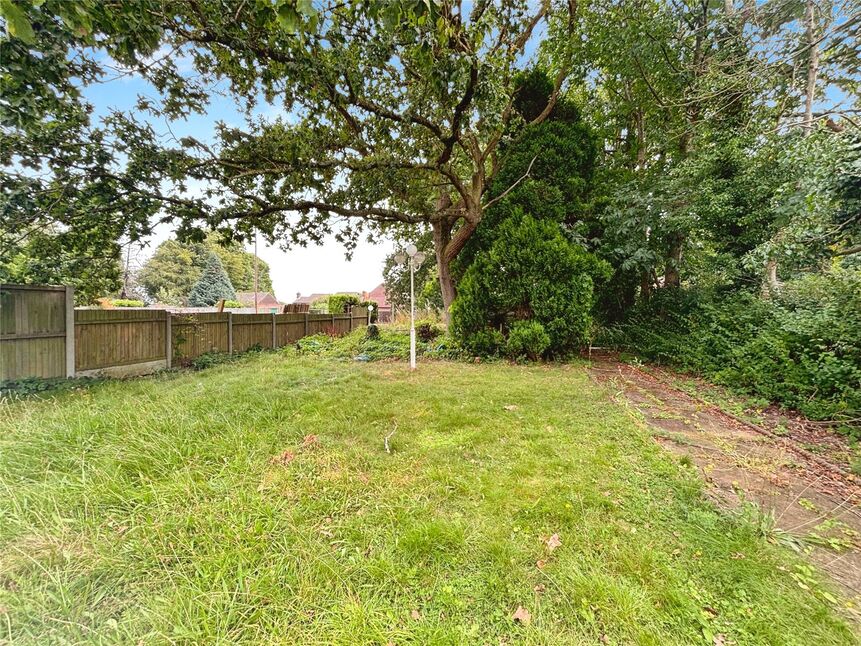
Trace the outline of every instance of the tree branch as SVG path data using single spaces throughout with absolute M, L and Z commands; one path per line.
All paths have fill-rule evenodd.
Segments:
M 525 173 L 507 188 L 507 189 L 484 205 L 485 210 L 495 203 L 501 200 L 506 196 L 524 180 L 529 177 L 533 165 L 537 158 L 537 154 L 531 161 Z

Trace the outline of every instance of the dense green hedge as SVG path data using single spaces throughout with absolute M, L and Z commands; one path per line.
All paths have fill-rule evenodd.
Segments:
M 662 290 L 648 302 L 638 306 L 626 321 L 605 331 L 605 342 L 648 358 L 703 374 L 715 381 L 796 409 L 813 418 L 857 418 L 861 412 L 861 272 L 844 270 L 821 275 L 813 275 L 785 284 L 780 293 L 767 298 L 751 293 L 721 294 L 689 290 Z

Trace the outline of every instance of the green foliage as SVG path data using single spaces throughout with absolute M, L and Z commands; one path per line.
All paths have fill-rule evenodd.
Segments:
M 226 299 L 224 305 L 225 308 L 242 308 L 245 306 L 239 301 L 231 299 Z
M 236 291 L 254 291 L 254 256 L 237 243 L 222 244 L 217 234 L 211 233 L 201 242 L 182 242 L 172 239 L 162 242 L 137 273 L 137 280 L 153 300 L 167 304 L 180 305 L 186 302 L 192 289 L 200 277 L 206 265 L 210 252 L 217 255 Z M 265 261 L 258 259 L 258 276 L 259 292 L 272 292 L 270 269 Z
M 459 257 L 458 266 L 463 273 L 451 314 L 452 333 L 474 352 L 496 354 L 503 343 L 492 343 L 486 328 L 507 332 L 516 321 L 536 321 L 550 340 L 542 349 L 541 354 L 559 356 L 571 354 L 587 340 L 591 329 L 595 282 L 609 278 L 609 266 L 572 240 L 589 210 L 589 200 L 597 152 L 596 144 L 591 129 L 579 120 L 576 110 L 571 109 L 563 119 L 526 126 L 506 149 L 492 193 L 502 199 L 486 211 L 484 220 Z M 525 80 L 531 92 L 540 92 L 548 86 L 534 72 Z M 530 348 L 523 349 L 529 353 L 542 335 L 536 335 Z M 538 329 L 522 327 L 519 336 Z M 513 348 L 519 348 L 520 340 L 515 339 Z
M 221 364 L 233 362 L 244 355 L 246 353 L 238 353 L 232 354 L 224 352 L 206 352 L 190 360 L 189 366 L 195 370 L 202 370 Z
M 541 358 L 550 345 L 551 341 L 550 337 L 538 321 L 528 320 L 526 321 L 517 321 L 512 324 L 506 344 L 506 354 L 513 359 L 526 358 L 534 362 Z
M 111 304 L 115 307 L 119 308 L 128 307 L 133 307 L 137 308 L 146 306 L 142 300 L 130 299 L 112 299 Z
M 311 354 L 340 359 L 348 359 L 358 361 L 409 360 L 410 338 L 408 329 L 389 326 L 380 327 L 373 325 L 341 337 L 334 337 L 323 334 L 312 335 L 299 340 L 296 345 L 300 354 Z M 462 354 L 459 346 L 450 339 L 440 336 L 435 336 L 427 342 L 417 337 L 416 348 L 417 356 L 438 359 L 450 359 L 459 358 Z
M 784 289 L 770 300 L 746 293 L 716 294 L 686 290 L 659 293 L 650 302 L 640 305 L 628 321 L 609 330 L 607 339 L 618 346 L 641 354 L 646 357 L 702 373 L 722 384 L 795 408 L 814 418 L 853 418 L 861 411 L 861 328 L 857 324 L 857 314 L 861 309 L 861 271 L 839 270 L 823 275 L 805 277 L 785 284 Z
M 328 311 L 332 314 L 347 314 L 352 307 L 360 305 L 361 301 L 357 296 L 349 294 L 332 294 L 328 300 Z
M 418 310 L 441 310 L 443 305 L 439 282 L 432 236 L 429 229 L 417 236 L 408 238 L 410 242 L 414 243 L 419 251 L 424 253 L 426 258 L 422 264 L 415 272 L 414 280 L 416 306 Z M 394 257 L 396 252 L 404 252 L 407 243 L 404 241 L 395 252 L 387 256 L 384 262 L 383 273 L 385 287 L 388 302 L 400 310 L 408 310 L 410 306 L 410 275 L 409 264 L 397 264 Z
M 45 395 L 53 395 L 68 391 L 81 390 L 105 381 L 103 378 L 91 377 L 78 377 L 73 379 L 61 378 L 30 378 L 15 380 L 8 380 L 0 381 L 0 403 L 32 397 L 39 398 Z
M 455 338 L 458 338 L 464 349 L 473 355 L 484 357 L 494 357 L 499 355 L 501 350 L 505 344 L 505 338 L 501 331 L 494 328 L 481 328 L 466 332 L 455 325 L 453 328 Z
M 235 300 L 236 295 L 232 285 L 217 255 L 211 253 L 203 272 L 189 294 L 189 303 L 192 307 L 211 306 L 223 299 Z
M 416 322 L 415 326 L 417 338 L 425 342 L 429 342 L 442 335 L 443 331 L 441 327 L 434 321 L 430 320 L 421 320 Z
M 609 274 L 606 264 L 564 238 L 557 223 L 551 220 L 539 220 L 516 209 L 496 230 L 496 239 L 488 250 L 480 253 L 467 270 L 460 284 L 458 296 L 452 307 L 451 329 L 455 336 L 464 340 L 466 346 L 477 352 L 479 347 L 472 338 L 476 333 L 484 331 L 488 325 L 505 328 L 515 321 L 528 319 L 540 322 L 550 339 L 546 352 L 557 357 L 571 354 L 588 341 L 592 323 L 593 289 L 596 280 L 603 280 Z

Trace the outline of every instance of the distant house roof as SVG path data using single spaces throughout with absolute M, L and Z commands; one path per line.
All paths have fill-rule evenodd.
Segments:
M 269 292 L 257 292 L 257 308 L 276 308 L 281 307 L 281 303 Z M 255 292 L 251 291 L 246 292 L 236 292 L 236 299 L 246 307 L 254 308 L 255 304 Z
M 308 296 L 302 296 L 297 292 L 297 297 L 294 301 L 294 303 L 299 304 L 312 304 L 318 300 L 331 296 L 327 293 L 313 293 Z
M 363 300 L 376 301 L 378 308 L 388 308 L 390 304 L 388 302 L 384 283 L 382 283 L 369 292 L 363 292 Z
M 313 293 L 308 296 L 302 296 L 298 292 L 296 298 L 293 302 L 296 304 L 312 304 L 317 301 L 328 297 L 334 295 L 329 293 Z M 351 292 L 344 291 L 340 292 L 336 292 L 337 295 L 352 295 L 358 297 L 362 295 L 358 292 Z

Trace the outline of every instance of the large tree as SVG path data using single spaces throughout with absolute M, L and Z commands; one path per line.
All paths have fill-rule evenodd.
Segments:
M 126 154 L 125 173 L 118 173 L 118 158 L 135 133 L 123 127 L 124 119 L 111 113 L 99 125 L 92 122 L 93 107 L 83 97 L 82 88 L 104 79 L 104 57 L 98 49 L 153 49 L 158 43 L 158 31 L 138 21 L 138 10 L 129 3 L 75 3 L 55 0 L 44 3 L 6 0 L 0 3 L 0 16 L 7 35 L 0 37 L 0 206 L 0 280 L 73 284 L 82 303 L 117 291 L 121 283 L 121 241 L 130 244 L 150 230 L 151 220 L 159 211 L 163 202 L 146 194 L 161 183 L 161 170 L 138 164 Z
M 116 2 L 109 8 L 82 8 L 83 13 L 96 15 L 81 31 L 108 35 L 88 41 L 64 32 L 66 52 L 84 52 L 94 44 L 150 80 L 162 93 L 161 101 L 141 100 L 140 108 L 170 118 L 206 108 L 205 94 L 217 80 L 249 114 L 262 99 L 284 110 L 285 117 L 269 120 L 250 117 L 244 128 L 220 124 L 212 142 L 185 138 L 165 144 L 148 124 L 119 114 L 114 121 L 133 173 L 96 169 L 147 205 L 158 202 L 164 214 L 179 221 L 181 236 L 202 225 L 215 226 L 241 238 L 259 229 L 271 239 L 297 243 L 318 241 L 331 232 L 351 247 L 363 231 L 375 232 L 389 225 L 427 223 L 433 230 L 443 300 L 448 306 L 456 293 L 449 266 L 480 223 L 487 204 L 486 193 L 498 170 L 498 148 L 512 118 L 516 74 L 535 52 L 539 34 L 573 30 L 576 3 L 545 0 L 537 3 L 526 0 L 479 1 L 464 9 L 459 2 L 386 1 L 282 0 L 273 3 L 245 2 L 227 6 L 218 0 L 151 1 L 143 3 Z M 30 65 L 44 47 L 43 24 L 61 24 L 66 3 L 24 3 L 36 51 L 19 46 L 17 54 Z M 545 120 L 573 69 L 566 61 L 567 36 L 556 39 L 553 52 L 558 65 L 549 102 L 533 118 L 534 123 Z M 143 36 L 113 39 L 113 25 L 101 19 L 106 11 L 126 18 L 133 8 Z M 182 53 L 190 58 L 195 74 L 181 74 L 176 60 Z M 202 193 L 192 196 L 181 190 L 190 178 L 202 184 Z M 170 49 L 174 56 L 151 57 L 157 44 Z M 180 190 L 167 190 L 163 180 L 175 180 Z

